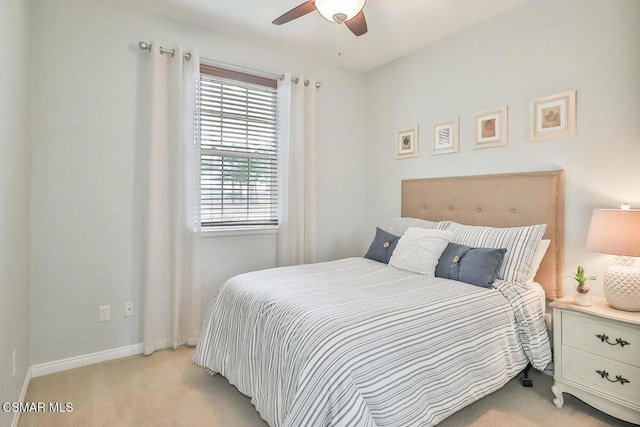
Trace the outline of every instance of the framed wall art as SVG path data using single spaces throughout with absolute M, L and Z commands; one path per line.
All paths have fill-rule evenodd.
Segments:
M 473 144 L 473 149 L 478 149 L 502 146 L 506 146 L 508 142 L 507 124 L 508 120 L 507 113 L 507 106 L 503 106 L 488 110 L 474 114 L 473 129 L 474 129 Z
M 549 96 L 538 98 L 531 101 L 530 138 L 533 142 L 556 139 L 562 139 L 576 137 L 576 90 L 569 91 Z
M 402 159 L 409 158 L 418 156 L 418 126 L 417 126 L 404 130 L 397 132 L 396 153 L 396 159 Z
M 437 122 L 432 124 L 432 155 L 454 153 L 459 151 L 459 119 L 457 116 L 455 119 Z

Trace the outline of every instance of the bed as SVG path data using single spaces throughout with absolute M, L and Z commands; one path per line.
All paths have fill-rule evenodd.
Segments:
M 208 315 L 193 360 L 212 374 L 221 374 L 247 396 L 270 426 L 432 426 L 456 411 L 503 386 L 530 363 L 540 370 L 552 359 L 538 295 L 532 288 L 498 278 L 491 288 L 481 288 L 457 281 L 407 272 L 366 258 L 350 258 L 330 262 L 272 269 L 235 276 L 225 284 Z M 439 221 L 453 219 L 467 224 L 511 227 L 547 223 L 544 237 L 552 241 L 535 278 L 550 300 L 559 296 L 559 271 L 562 249 L 562 171 L 402 181 L 402 216 Z M 508 203 L 496 194 L 513 195 Z

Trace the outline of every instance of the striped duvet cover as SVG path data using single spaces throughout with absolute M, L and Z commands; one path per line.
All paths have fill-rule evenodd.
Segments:
M 398 270 L 385 264 L 362 258 L 351 258 L 331 262 L 273 269 L 239 275 L 226 282 L 210 311 L 193 360 L 212 374 L 219 373 L 251 399 L 261 416 L 273 427 L 350 426 L 427 426 L 436 424 L 454 412 L 501 387 L 525 367 L 529 358 L 536 368 L 543 368 L 552 359 L 545 327 L 535 293 L 505 282 L 496 282 L 497 289 L 486 289 L 446 279 L 430 278 Z

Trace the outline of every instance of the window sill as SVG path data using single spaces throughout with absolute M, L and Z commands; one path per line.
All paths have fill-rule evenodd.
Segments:
M 273 235 L 277 234 L 278 230 L 277 225 L 272 227 L 242 227 L 232 228 L 232 227 L 221 229 L 206 229 L 201 231 L 202 238 L 215 238 L 224 237 L 245 236 L 268 235 Z

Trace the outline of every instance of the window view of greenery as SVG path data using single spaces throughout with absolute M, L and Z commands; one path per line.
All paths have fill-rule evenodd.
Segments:
M 202 73 L 201 77 L 200 100 L 201 171 L 201 219 L 203 228 L 255 226 L 277 226 L 278 215 L 277 208 L 277 157 L 278 153 L 277 138 L 277 94 L 274 88 L 210 75 Z

